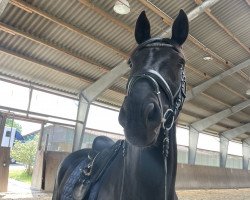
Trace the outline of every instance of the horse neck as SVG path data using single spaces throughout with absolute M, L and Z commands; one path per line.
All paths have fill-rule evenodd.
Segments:
M 156 144 L 151 146 L 152 147 L 137 147 L 130 144 L 126 141 L 126 155 L 125 157 L 126 161 L 125 166 L 126 164 L 126 169 L 129 169 L 131 173 L 132 172 L 135 177 L 138 177 L 143 176 L 144 171 L 139 169 L 145 168 L 145 166 L 148 166 L 146 171 L 145 172 L 147 176 L 149 172 L 150 173 L 155 174 L 156 170 L 155 167 L 158 167 L 164 176 L 165 171 L 164 170 L 164 158 L 162 153 L 163 151 L 163 147 L 164 131 L 161 130 L 158 137 Z M 172 128 L 169 132 L 169 140 L 170 138 L 168 161 L 168 174 L 171 175 L 171 180 L 173 175 L 175 180 L 176 160 L 177 160 L 176 151 L 176 146 L 175 123 Z M 173 172 L 174 170 L 174 174 L 170 174 Z M 139 172 L 140 176 L 137 176 Z
M 165 190 L 165 173 L 164 158 L 162 152 L 162 143 L 164 136 L 164 132 L 160 132 L 159 137 L 155 145 L 147 148 L 142 148 L 136 147 L 126 142 L 126 148 L 124 160 L 123 177 L 124 183 L 124 191 L 129 193 L 131 195 L 131 199 L 137 199 L 138 191 L 143 191 L 140 195 L 144 195 L 141 199 L 149 200 L 153 199 L 152 195 L 154 196 L 158 196 L 160 200 L 164 200 Z M 174 199 L 175 193 L 176 162 L 177 158 L 176 153 L 176 145 L 175 126 L 173 126 L 169 133 L 170 144 L 169 153 L 167 160 L 167 183 L 168 199 Z

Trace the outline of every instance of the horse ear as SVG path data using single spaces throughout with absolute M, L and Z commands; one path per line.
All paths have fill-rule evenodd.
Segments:
M 179 44 L 180 46 L 184 43 L 188 36 L 189 29 L 189 25 L 188 18 L 185 12 L 181 9 L 178 15 L 173 24 L 172 29 L 172 38 L 170 38 Z
M 147 40 L 151 38 L 150 31 L 150 24 L 148 18 L 146 16 L 145 11 L 142 11 L 137 20 L 135 30 L 135 38 L 137 43 L 140 44 Z

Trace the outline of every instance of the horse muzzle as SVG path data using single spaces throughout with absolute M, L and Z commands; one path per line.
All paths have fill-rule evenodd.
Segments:
M 135 98 L 126 97 L 123 105 L 120 111 L 119 118 L 120 124 L 124 127 L 125 136 L 129 143 L 135 146 L 145 147 L 153 144 L 156 142 L 161 124 L 161 114 L 159 104 L 158 106 L 156 98 L 154 102 L 152 99 L 150 101 L 142 99 L 138 102 L 131 101 L 129 100 Z

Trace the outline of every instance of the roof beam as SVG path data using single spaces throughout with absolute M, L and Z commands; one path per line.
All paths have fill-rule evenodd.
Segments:
M 245 124 L 241 126 L 235 128 L 224 132 L 220 135 L 222 135 L 229 140 L 231 140 L 244 133 L 249 131 L 250 129 L 250 123 L 246 123 L 248 124 Z
M 198 121 L 191 124 L 190 126 L 194 129 L 200 132 L 209 127 L 219 122 L 219 121 L 232 115 L 249 106 L 250 104 L 250 99 L 245 101 L 230 108 L 224 110 L 213 115 Z
M 27 8 L 25 9 L 31 11 L 29 12 L 34 12 L 41 15 L 42 16 L 47 18 L 48 19 L 53 21 L 54 22 L 58 23 L 58 24 L 67 28 L 66 26 L 70 25 L 65 23 L 60 23 L 63 22 L 46 13 L 24 2 L 20 1 L 12 0 L 11 3 L 19 7 L 21 6 L 21 9 Z M 82 3 L 100 14 L 103 14 L 101 15 L 105 16 L 105 12 L 101 10 L 96 8 L 93 4 L 89 3 L 88 0 L 78 0 Z M 83 60 L 91 64 L 98 65 L 92 61 L 89 62 L 89 60 Z M 16 34 L 17 33 L 13 33 L 13 30 L 6 30 L 14 34 Z M 112 19 L 111 15 L 110 17 L 109 16 L 110 20 Z M 71 25 L 73 29 L 75 27 Z M 104 67 L 104 69 L 107 69 L 107 67 Z M 132 30 L 131 27 L 130 30 Z M 103 12 L 98 12 L 101 11 Z M 70 30 L 72 30 L 71 28 Z
M 208 8 L 212 6 L 218 2 L 220 1 L 218 0 L 208 0 L 204 2 L 190 12 L 188 13 L 188 17 L 189 21 L 192 21 L 194 19 L 202 13 Z M 170 32 L 168 31 L 164 32 L 159 36 L 164 37 L 169 37 Z M 148 1 L 142 0 L 138 0 L 141 2 L 145 5 L 145 4 L 147 5 L 149 5 L 152 4 Z M 173 19 L 171 19 L 168 15 L 168 20 L 166 21 L 170 22 L 170 20 L 172 25 Z M 154 6 L 152 7 L 157 8 L 153 5 L 150 6 Z M 168 30 L 171 28 L 166 29 Z M 157 9 L 159 10 L 158 7 Z M 170 25 L 169 23 L 168 25 Z
M 77 78 L 85 82 L 90 83 L 94 82 L 95 80 L 88 77 L 83 76 L 85 75 L 78 74 L 69 70 L 64 69 L 60 67 L 43 62 L 27 56 L 2 47 L 0 47 L 0 52 L 5 53 L 3 54 L 9 55 L 11 56 L 19 59 L 25 61 L 42 66 L 56 71 L 59 72 L 64 73 L 62 74 L 68 75 L 74 78 Z
M 215 23 L 219 26 L 232 38 L 243 48 L 250 54 L 250 49 L 244 44 L 227 28 L 213 15 L 212 14 L 210 11 L 211 10 L 206 9 L 205 12 Z M 201 0 L 195 0 L 196 4 L 198 5 L 202 4 L 203 1 Z
M 20 35 L 26 38 L 39 43 L 43 45 L 48 46 L 52 48 L 63 52 L 67 54 L 75 57 L 91 64 L 97 65 L 98 67 L 98 64 L 96 64 L 91 61 L 84 59 L 84 60 L 80 57 L 75 55 L 63 48 L 60 48 L 43 40 L 32 35 L 26 33 L 13 27 L 7 25 L 2 23 L 0 23 L 0 28 L 2 28 L 9 32 L 13 33 L 14 34 Z M 36 13 L 46 18 L 51 20 L 56 23 L 59 23 L 67 28 L 64 22 L 55 18 L 56 17 L 51 16 L 44 12 L 39 10 L 32 6 L 23 2 L 18 1 L 14 0 L 11 0 L 12 3 L 16 3 L 20 5 L 24 6 Z M 207 7 L 213 5 L 211 4 L 207 4 L 207 2 L 195 9 L 196 11 L 200 9 L 201 7 L 204 8 L 206 8 L 202 5 L 206 5 Z M 189 15 L 188 13 L 188 17 L 192 20 L 194 19 L 193 12 L 191 11 Z M 73 31 L 76 31 L 74 26 L 70 25 L 73 27 L 68 28 Z M 195 17 L 197 17 L 202 11 L 201 9 L 196 15 Z M 209 0 L 209 2 L 217 2 L 214 0 Z M 169 32 L 171 31 L 170 29 L 165 32 Z
M 250 137 L 249 137 L 244 140 L 242 141 L 248 144 L 249 146 L 250 144 Z
M 81 55 L 77 55 L 77 53 L 75 53 L 68 49 L 60 47 L 49 42 L 45 40 L 34 36 L 16 28 L 5 24 L 0 22 L 0 29 L 4 31 L 13 35 L 18 35 L 30 40 L 37 43 L 48 47 L 61 52 L 67 55 L 71 56 L 84 62 L 95 66 L 99 68 L 100 71 L 106 72 L 110 71 L 110 67 L 102 65 L 94 61 L 84 57 Z M 124 79 L 123 76 L 122 78 Z
M 86 36 L 86 33 L 81 30 L 70 24 L 68 24 L 59 19 L 58 19 L 51 15 L 45 12 L 40 10 L 33 6 L 24 2 L 15 0 L 11 0 L 10 3 L 21 8 L 21 9 L 25 8 L 32 12 L 33 12 L 50 20 L 64 27 L 70 29 L 68 30 L 74 31 L 88 38 L 88 33 Z M 102 10 L 98 8 L 92 3 L 91 4 L 89 0 L 80 0 L 78 1 L 94 11 L 110 20 L 120 26 L 124 25 L 124 24 L 117 20 L 113 18 L 108 14 Z M 215 2 L 211 1 L 207 1 L 202 5 L 190 13 L 190 18 L 192 19 L 193 15 L 194 16 L 203 9 L 206 8 L 207 4 L 212 4 Z M 125 26 L 127 27 L 123 27 L 131 32 L 133 31 L 131 27 Z M 227 87 L 224 88 L 231 90 L 230 91 L 235 93 L 236 92 Z M 124 55 L 127 59 L 129 55 L 128 54 L 124 54 Z M 92 39 L 95 39 L 93 38 L 95 37 L 91 36 Z M 116 51 L 116 53 L 119 53 L 119 51 Z M 169 16 L 168 18 L 172 20 Z M 235 94 L 238 95 L 238 94 L 239 93 Z M 104 44 L 102 41 L 101 42 Z
M 111 15 L 107 13 L 93 4 L 90 0 L 78 0 L 80 3 L 87 7 L 95 12 L 111 21 L 115 24 L 121 27 L 131 33 L 133 33 L 133 29 L 127 25 L 116 19 Z
M 212 77 L 208 75 L 204 76 L 204 72 L 203 74 L 202 72 L 187 64 L 184 66 L 186 67 L 190 70 L 192 71 L 199 76 L 208 80 L 211 78 L 212 78 Z M 220 82 L 218 84 L 224 88 L 237 96 L 238 96 L 244 100 L 248 99 L 247 98 L 238 92 L 230 88 L 224 84 Z M 187 97 L 186 100 L 187 102 Z
M 39 44 L 49 47 L 53 49 L 61 52 L 67 55 L 69 55 L 82 61 L 100 68 L 106 70 L 106 71 L 111 69 L 110 68 L 106 66 L 104 66 L 91 60 L 87 58 L 82 58 L 84 57 L 76 54 L 77 53 L 72 53 L 72 51 L 68 49 L 60 47 L 49 42 L 45 40 L 30 34 L 16 28 L 0 22 L 0 29 L 8 33 L 10 33 L 13 35 L 18 35 L 30 40 Z
M 228 61 L 227 61 L 214 52 L 208 48 L 203 44 L 191 35 L 189 33 L 188 40 L 191 41 L 196 46 L 207 53 L 212 57 L 213 57 L 215 61 L 223 65 L 228 68 L 233 67 L 234 65 Z M 173 20 L 173 19 L 166 14 L 149 1 L 145 0 L 137 0 L 139 1 L 145 6 L 147 7 L 152 11 L 161 17 L 166 24 L 170 26 L 172 24 Z M 200 14 L 197 13 L 203 12 L 210 7 L 216 3 L 220 1 L 218 0 L 208 0 L 204 2 L 192 11 L 190 13 L 190 18 L 195 17 L 196 17 Z M 244 72 L 240 71 L 240 74 L 243 78 L 248 79 L 247 75 Z M 164 32 L 160 35 L 165 37 L 168 36 L 169 36 L 170 32 Z M 169 30 L 170 28 L 166 29 Z
M 113 51 L 122 57 L 126 59 L 128 58 L 128 55 L 120 50 L 105 42 L 98 39 L 84 31 L 70 24 L 66 23 L 62 20 L 55 17 L 33 6 L 22 1 L 12 0 L 10 0 L 10 3 L 17 6 L 20 5 L 21 5 L 25 8 L 26 8 L 35 13 L 61 26 L 68 29 L 69 30 L 81 35 L 90 40 Z
M 197 86 L 193 88 L 187 92 L 186 101 L 188 101 L 199 95 L 199 94 L 207 89 L 212 85 L 220 81 L 226 77 L 240 70 L 250 66 L 250 59 L 249 59 L 244 62 L 234 67 L 229 69 L 218 75 L 212 78 Z
M 87 101 L 90 102 L 94 101 L 101 93 L 107 89 L 118 79 L 129 71 L 130 69 L 128 66 L 127 61 L 124 61 L 114 68 L 109 72 L 104 75 L 99 79 L 84 90 L 83 89 L 82 94 Z
M 93 36 L 89 37 L 88 33 L 86 36 L 86 33 L 70 24 L 68 24 L 59 19 L 55 18 L 54 16 L 50 15 L 45 12 L 40 10 L 33 6 L 24 2 L 15 0 L 11 0 L 10 3 L 21 8 L 22 9 L 26 8 L 25 9 L 40 15 L 62 26 L 78 33 L 90 39 L 91 39 L 97 40 Z M 131 32 L 134 31 L 130 27 L 125 25 L 118 20 L 114 19 L 113 17 L 102 10 L 98 8 L 92 3 L 88 0 L 79 0 L 79 2 L 83 4 L 89 8 L 93 10 L 104 17 L 105 17 L 113 22 L 118 25 Z M 200 7 L 190 13 L 190 19 L 207 6 L 206 4 L 212 4 L 215 2 L 211 1 L 205 1 Z M 236 92 L 232 90 L 224 85 L 222 85 L 222 86 L 239 96 L 239 93 Z M 171 19 L 168 15 L 168 23 L 171 23 Z M 127 59 L 128 55 L 129 54 L 122 53 Z M 102 43 L 99 44 L 105 45 L 103 41 L 98 41 Z M 147 3 L 154 7 L 155 7 L 152 3 Z M 163 17 L 164 17 L 165 13 L 162 13 Z M 115 52 L 119 54 L 119 50 Z M 244 98 L 241 94 L 241 98 L 243 98 L 244 100 Z
M 250 0 L 245 0 L 248 5 L 250 6 Z
M 196 8 L 194 10 L 187 14 L 189 21 L 191 21 L 204 11 L 204 9 L 209 7 L 219 1 L 217 0 L 209 0 L 204 3 Z M 126 61 L 121 62 L 119 65 L 112 69 L 115 70 L 115 68 L 118 68 L 118 74 L 121 76 L 128 72 L 129 71 L 129 67 Z M 104 88 L 106 88 L 105 83 L 103 88 L 102 86 L 102 89 L 98 90 L 99 91 L 94 93 L 96 94 L 91 95 L 91 98 L 86 98 L 89 100 L 95 99 L 98 95 L 98 94 L 102 93 Z M 169 29 L 168 29 L 161 34 L 169 34 L 171 31 L 170 27 Z M 115 78 L 113 78 L 109 80 L 115 81 L 118 77 L 116 73 L 114 77 Z M 108 77 L 110 78 L 113 77 L 106 74 L 104 75 Z M 112 84 L 110 81 L 106 83 L 110 85 Z M 113 73 L 112 70 L 108 73 L 112 74 Z M 103 76 L 101 79 L 105 80 L 105 77 Z M 99 87 L 100 85 L 98 82 L 96 85 Z M 94 89 L 89 89 L 89 91 L 92 91 Z M 97 88 L 98 87 L 93 86 L 93 88 Z M 83 92 L 84 95 L 86 95 L 86 93 Z M 99 82 L 102 83 L 102 81 Z M 94 85 L 95 85 L 95 83 L 93 84 Z
M 67 70 L 63 68 L 41 61 L 34 59 L 16 52 L 0 47 L 0 52 L 4 53 L 8 55 L 12 56 L 25 61 L 30 62 L 34 64 L 40 65 L 40 66 L 48 68 L 56 71 L 70 76 L 74 78 L 76 78 L 82 81 L 86 82 L 90 84 L 94 83 L 96 80 L 97 79 L 93 79 L 81 74 L 76 73 L 70 70 Z M 109 90 L 113 91 L 122 95 L 124 95 L 127 93 L 117 88 L 113 87 L 109 89 Z
M 7 6 L 9 2 L 9 0 L 0 0 L 0 16 L 1 16 Z

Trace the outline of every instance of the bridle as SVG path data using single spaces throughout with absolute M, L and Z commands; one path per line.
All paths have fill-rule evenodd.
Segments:
M 182 67 L 181 70 L 181 80 L 177 90 L 175 94 L 172 94 L 172 92 L 169 85 L 161 75 L 161 74 L 156 71 L 151 69 L 135 75 L 131 77 L 127 84 L 127 95 L 129 95 L 130 94 L 133 87 L 136 82 L 141 79 L 145 79 L 149 81 L 152 85 L 154 89 L 154 93 L 156 94 L 159 104 L 161 111 L 161 118 L 162 116 L 161 124 L 161 128 L 168 131 L 171 129 L 178 116 L 184 102 L 186 95 L 186 79 L 184 71 L 184 67 Z M 173 45 L 168 43 L 166 43 L 165 38 L 153 38 L 141 44 L 136 48 L 132 54 L 133 54 L 140 49 L 150 44 L 157 42 L 162 42 L 157 45 L 157 46 L 164 47 L 173 47 Z M 162 102 L 160 97 L 161 93 L 160 88 L 162 89 L 164 93 L 167 97 L 169 101 L 169 108 L 165 111 L 164 112 Z M 131 61 L 129 60 L 128 64 L 132 67 L 133 67 Z
M 179 112 L 181 109 L 185 98 L 186 86 L 184 71 L 182 71 L 181 83 L 178 88 L 177 92 L 173 95 L 170 89 L 169 85 L 157 71 L 153 70 L 147 70 L 146 72 L 132 76 L 128 83 L 127 88 L 127 95 L 129 95 L 135 83 L 140 79 L 146 79 L 150 81 L 154 88 L 154 93 L 156 94 L 159 104 L 161 112 L 161 125 L 162 129 L 169 131 L 172 127 L 178 116 Z M 165 112 L 163 109 L 162 101 L 160 96 L 161 94 L 160 88 L 162 88 L 164 94 L 168 97 L 169 101 L 169 107 Z
M 173 94 L 171 90 L 169 85 L 161 75 L 160 73 L 153 69 L 147 70 L 139 74 L 133 75 L 130 79 L 127 84 L 127 95 L 131 94 L 132 89 L 137 81 L 141 79 L 145 79 L 149 81 L 152 85 L 154 89 L 154 93 L 156 94 L 161 112 L 161 129 L 164 131 L 163 148 L 164 165 L 165 171 L 165 200 L 167 200 L 168 195 L 167 186 L 167 161 L 169 150 L 169 132 L 173 126 L 174 123 L 178 117 L 179 113 L 182 108 L 186 95 L 186 79 L 184 71 L 184 65 L 181 69 L 181 79 L 180 84 L 175 94 Z M 168 43 L 168 39 L 162 38 L 153 38 L 141 44 L 133 51 L 132 55 L 140 49 L 147 47 L 147 48 L 154 47 L 169 47 L 173 48 L 174 46 Z M 161 89 L 167 97 L 169 101 L 169 108 L 164 111 L 164 110 L 161 98 Z M 128 63 L 132 67 L 132 63 L 129 59 Z

